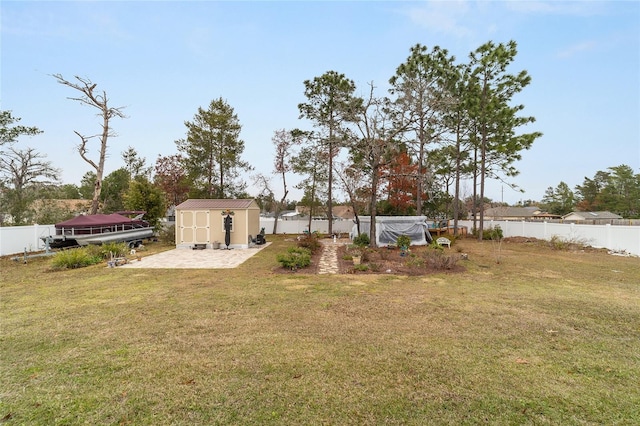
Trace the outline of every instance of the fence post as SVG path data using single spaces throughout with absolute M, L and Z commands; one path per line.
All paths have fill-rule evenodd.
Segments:
M 606 246 L 605 247 L 610 250 L 614 249 L 614 247 L 612 243 L 612 231 L 611 224 L 606 224 L 605 227 L 606 242 Z
M 34 224 L 34 244 L 31 251 L 37 251 L 39 247 L 38 239 L 39 231 L 39 226 L 36 222 L 36 224 Z

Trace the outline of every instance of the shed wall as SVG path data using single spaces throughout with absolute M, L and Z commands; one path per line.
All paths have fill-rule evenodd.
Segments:
M 227 209 L 206 209 L 202 210 L 192 209 L 176 210 L 175 234 L 176 232 L 176 246 L 180 248 L 189 248 L 196 244 L 206 244 L 207 248 L 212 248 L 214 242 L 219 242 L 224 246 L 225 239 L 224 220 L 226 216 L 223 212 Z M 254 238 L 260 231 L 260 211 L 257 205 L 244 210 L 234 210 L 232 231 L 230 233 L 230 247 L 237 248 L 247 248 L 249 244 L 249 234 Z

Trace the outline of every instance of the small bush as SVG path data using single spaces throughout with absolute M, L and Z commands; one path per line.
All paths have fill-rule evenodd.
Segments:
M 407 266 L 414 268 L 423 268 L 425 265 L 426 261 L 424 257 L 414 256 L 416 255 L 411 255 L 405 262 Z
M 298 242 L 298 247 L 308 249 L 311 253 L 315 253 L 321 248 L 321 244 L 318 237 L 317 233 L 304 234 L 306 235 L 301 236 Z
M 295 270 L 311 265 L 311 252 L 309 249 L 302 247 L 290 247 L 286 254 L 277 254 L 277 260 L 284 268 Z
M 495 227 L 483 230 L 483 235 L 482 239 L 485 240 L 496 240 L 498 241 L 503 239 L 503 232 L 500 226 L 496 225 Z
M 123 242 L 118 243 L 116 242 L 112 242 L 110 243 L 106 243 L 102 245 L 96 247 L 100 247 L 100 254 L 103 259 L 110 259 L 112 254 L 115 257 L 123 257 L 127 255 L 130 250 L 127 244 Z
M 369 266 L 366 264 L 357 264 L 359 265 L 354 265 L 353 269 L 356 271 L 359 271 L 364 272 L 369 270 Z
M 449 255 L 440 250 L 429 250 L 425 252 L 424 259 L 433 269 L 438 270 L 447 270 L 452 269 L 456 265 L 459 258 L 457 255 Z
M 175 238 L 175 226 L 168 225 L 165 225 L 158 228 L 160 228 L 157 233 L 159 241 L 168 244 L 175 244 L 176 239 Z
M 56 269 L 74 269 L 88 266 L 100 263 L 103 259 L 101 256 L 91 253 L 94 249 L 87 247 L 79 248 L 61 251 L 55 254 L 52 260 L 52 266 Z
M 364 233 L 361 233 L 353 239 L 353 244 L 360 247 L 365 247 L 370 245 L 370 240 L 369 235 Z
M 401 235 L 396 239 L 396 244 L 398 248 L 406 248 L 410 247 L 411 242 L 411 238 L 407 235 Z
M 437 250 L 441 251 L 445 248 L 436 242 L 435 238 L 430 244 L 430 248 L 434 249 L 432 250 Z

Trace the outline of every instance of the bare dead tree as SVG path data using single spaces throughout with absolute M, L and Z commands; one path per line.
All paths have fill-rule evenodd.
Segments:
M 7 210 L 12 216 L 15 224 L 20 225 L 25 224 L 28 217 L 32 202 L 37 198 L 37 188 L 58 183 L 59 170 L 53 167 L 51 162 L 44 160 L 46 156 L 37 152 L 33 147 L 21 150 L 11 147 L 0 156 L 0 185 L 5 184 L 4 203 Z
M 77 148 L 81 158 L 95 169 L 96 173 L 96 178 L 94 184 L 94 193 L 91 206 L 90 214 L 96 214 L 98 210 L 100 193 L 101 193 L 108 138 L 116 136 L 111 130 L 109 124 L 112 117 L 127 118 L 122 111 L 123 107 L 109 107 L 107 95 L 105 91 L 100 92 L 95 90 L 97 85 L 86 78 L 75 76 L 76 82 L 67 81 L 61 74 L 54 74 L 53 76 L 59 83 L 78 91 L 82 94 L 78 97 L 69 97 L 68 99 L 74 100 L 99 110 L 98 116 L 102 117 L 102 132 L 96 135 L 88 136 L 82 134 L 77 131 L 73 131 L 79 137 L 81 141 Z M 90 158 L 88 144 L 92 138 L 99 138 L 100 144 L 99 157 L 97 162 Z

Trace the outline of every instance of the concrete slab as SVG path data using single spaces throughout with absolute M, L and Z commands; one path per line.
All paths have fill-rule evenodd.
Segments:
M 142 257 L 140 261 L 134 260 L 117 268 L 153 268 L 176 269 L 218 269 L 235 268 L 260 251 L 272 243 L 267 242 L 266 244 L 245 249 L 217 250 L 208 249 L 202 250 L 194 250 L 185 248 L 175 249 L 153 255 L 145 256 L 143 251 L 139 253 Z

